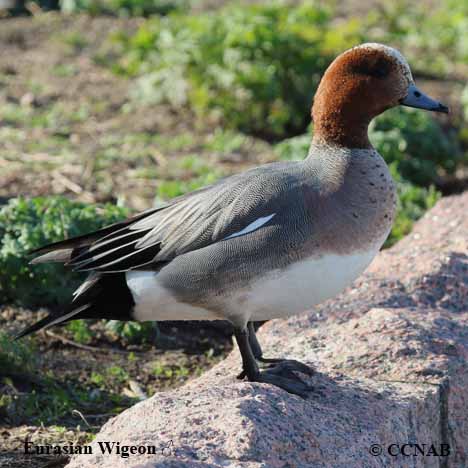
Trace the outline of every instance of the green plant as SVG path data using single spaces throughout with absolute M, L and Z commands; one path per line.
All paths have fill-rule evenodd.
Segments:
M 61 10 L 68 13 L 81 12 L 86 12 L 92 15 L 99 15 L 136 16 L 165 15 L 173 11 L 187 7 L 187 0 L 61 0 Z
M 461 100 L 463 108 L 463 117 L 466 122 L 468 122 L 468 84 L 467 84 L 464 89 L 462 93 Z
M 286 139 L 282 141 L 275 145 L 274 150 L 279 159 L 289 161 L 298 160 L 302 160 L 307 156 L 309 148 L 311 143 L 312 137 L 312 133 L 307 132 L 307 133 L 297 136 Z
M 183 379 L 187 377 L 190 373 L 190 369 L 184 365 L 180 364 L 176 366 L 171 367 L 163 365 L 157 362 L 153 367 L 153 374 L 158 377 L 163 377 L 169 379 L 174 378 L 179 379 Z
M 68 77 L 75 76 L 78 72 L 78 70 L 76 66 L 72 64 L 58 64 L 51 70 L 53 74 L 54 75 L 58 77 Z
M 101 206 L 86 204 L 69 200 L 63 197 L 37 198 L 30 199 L 18 198 L 12 199 L 0 209 L 0 303 L 14 302 L 26 306 L 52 306 L 66 301 L 83 276 L 70 273 L 62 265 L 52 264 L 29 265 L 29 252 L 46 244 L 95 230 L 105 225 L 118 221 L 126 216 L 128 210 L 110 204 Z
M 91 393 L 89 387 L 75 385 L 66 381 L 56 380 L 50 376 L 44 376 L 31 391 L 18 393 L 13 382 L 6 382 L 6 393 L 0 396 L 0 416 L 4 417 L 15 425 L 27 423 L 37 425 L 55 423 L 61 420 L 70 423 L 70 418 L 74 410 L 85 412 L 98 413 L 104 409 L 109 412 L 117 412 L 128 406 L 135 401 L 108 390 L 110 386 L 117 387 L 127 381 L 128 376 L 125 370 L 116 366 L 111 366 L 104 377 L 94 372 L 90 379 L 91 383 L 100 388 L 99 392 Z
M 329 7 L 314 5 L 288 6 L 276 4 L 272 5 L 229 6 L 215 12 L 192 15 L 174 15 L 164 18 L 155 18 L 143 24 L 134 36 L 121 35 L 116 39 L 120 50 L 120 59 L 112 65 L 116 72 L 140 77 L 133 96 L 148 103 L 166 101 L 179 108 L 189 104 L 198 114 L 207 115 L 245 132 L 276 138 L 301 131 L 306 127 L 311 99 L 323 71 L 336 53 L 360 40 L 359 23 L 355 20 L 331 25 L 333 10 Z
M 458 135 L 462 146 L 464 148 L 466 161 L 468 161 L 468 83 L 464 89 L 462 93 L 461 100 L 463 113 L 461 121 L 460 130 Z
M 383 247 L 389 247 L 411 232 L 414 222 L 423 216 L 426 211 L 433 207 L 442 195 L 432 185 L 428 188 L 419 187 L 405 180 L 399 173 L 397 169 L 397 164 L 394 163 L 390 165 L 391 174 L 396 184 L 398 199 L 397 212 L 391 232 Z
M 11 337 L 6 333 L 0 331 L 0 377 L 14 373 L 22 372 L 23 373 L 34 372 L 35 369 L 38 363 L 38 355 L 31 339 L 27 339 L 23 341 L 12 341 Z
M 104 388 L 105 386 L 106 379 L 104 378 L 106 377 L 101 374 L 96 372 L 92 372 L 90 379 L 91 383 L 101 388 L 101 387 Z
M 446 0 L 434 4 L 434 8 L 428 8 L 424 2 L 414 2 L 410 0 L 399 0 L 394 2 L 382 2 L 379 8 L 374 9 L 367 19 L 367 34 L 369 40 L 391 44 L 403 50 L 416 73 L 435 75 L 445 78 L 447 74 L 465 70 L 468 62 L 468 2 L 456 0 Z
M 66 325 L 67 330 L 71 332 L 73 336 L 74 341 L 84 344 L 88 344 L 92 341 L 93 335 L 90 329 L 87 321 L 83 320 L 74 320 Z
M 169 177 L 165 180 L 161 180 L 158 184 L 156 195 L 156 201 L 166 200 L 190 192 L 214 182 L 222 176 L 222 172 L 205 161 L 198 155 L 188 155 L 171 163 L 167 169 Z
M 159 330 L 155 322 L 134 322 L 132 321 L 126 322 L 114 320 L 110 320 L 106 325 L 106 329 L 112 333 L 122 338 L 129 343 L 140 343 L 145 342 L 150 343 L 156 341 L 159 335 Z
M 69 33 L 62 35 L 60 39 L 63 43 L 69 47 L 72 52 L 80 52 L 89 45 L 87 38 L 81 34 L 77 32 L 69 32 Z
M 186 378 L 189 374 L 190 372 L 189 368 L 188 368 L 183 365 L 179 365 L 177 369 L 175 370 L 175 374 L 176 378 L 182 379 Z
M 340 18 L 336 9 L 324 4 L 313 4 L 231 5 L 216 11 L 187 15 L 177 14 L 144 22 L 136 33 L 130 36 L 122 33 L 115 36 L 114 53 L 108 63 L 116 72 L 138 77 L 137 84 L 133 91 L 135 97 L 147 103 L 169 102 L 176 108 L 190 107 L 198 114 L 222 121 L 224 125 L 236 128 L 248 133 L 276 139 L 300 133 L 307 124 L 311 99 L 323 71 L 336 54 L 359 42 L 378 41 L 394 45 L 404 53 L 416 74 L 445 76 L 449 73 L 466 74 L 468 59 L 468 10 L 465 2 L 450 0 L 432 9 L 427 9 L 425 5 L 407 0 L 382 5 L 361 18 Z
M 63 102 L 53 102 L 53 103 L 38 107 L 26 106 L 12 103 L 8 103 L 0 108 L 0 121 L 9 126 L 13 127 L 18 126 L 24 128 L 37 128 L 50 130 L 50 134 L 55 133 L 55 138 L 62 137 L 62 143 L 65 144 L 64 137 L 70 133 L 74 125 L 84 122 L 90 117 L 90 109 L 86 104 L 82 104 L 77 108 L 72 110 L 67 108 Z M 30 142 L 25 142 L 29 145 L 39 147 L 46 146 L 55 140 L 51 134 L 45 142 L 34 142 L 34 145 Z
M 106 369 L 106 375 L 110 378 L 121 384 L 126 382 L 129 378 L 129 374 L 126 370 L 119 366 L 114 365 Z
M 158 362 L 156 362 L 153 367 L 152 371 L 155 376 L 160 377 L 164 376 L 166 377 L 170 377 L 172 373 L 170 369 L 170 368 L 167 367 Z
M 209 151 L 211 151 L 222 154 L 227 154 L 235 152 L 240 151 L 244 145 L 248 142 L 248 138 L 246 135 L 236 132 L 228 130 L 224 130 L 218 127 L 212 132 L 207 140 L 204 145 L 204 148 Z
M 463 160 L 463 155 L 456 140 L 455 135 L 445 132 L 431 114 L 422 111 L 398 107 L 388 111 L 376 118 L 370 127 L 369 136 L 375 147 L 384 158 L 388 164 L 396 163 L 396 168 L 403 178 L 417 185 L 427 186 L 438 181 L 444 174 L 452 174 Z

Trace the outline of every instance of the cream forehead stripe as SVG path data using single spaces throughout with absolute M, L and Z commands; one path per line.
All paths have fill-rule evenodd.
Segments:
M 367 49 L 378 50 L 382 52 L 391 57 L 397 61 L 401 67 L 403 73 L 410 83 L 414 82 L 409 64 L 405 58 L 398 50 L 380 43 L 365 43 L 354 47 L 349 50 L 363 49 Z

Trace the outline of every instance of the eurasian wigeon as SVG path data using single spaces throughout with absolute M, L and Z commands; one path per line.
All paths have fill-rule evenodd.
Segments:
M 314 133 L 308 157 L 304 161 L 267 164 L 227 178 L 121 222 L 92 233 L 46 246 L 34 252 L 41 255 L 31 263 L 61 262 L 76 271 L 89 272 L 89 277 L 74 294 L 73 302 L 60 314 L 52 314 L 21 332 L 18 337 L 70 320 L 96 318 L 147 321 L 178 320 L 228 320 L 233 324 L 242 359 L 241 378 L 275 385 L 289 392 L 304 396 L 312 389 L 293 371 L 312 374 L 311 367 L 296 361 L 264 358 L 251 323 L 298 314 L 340 293 L 364 271 L 381 247 L 390 231 L 395 213 L 396 197 L 394 185 L 386 163 L 370 143 L 367 132 L 370 121 L 385 110 L 400 105 L 448 113 L 447 107 L 425 95 L 415 86 L 408 63 L 398 51 L 385 45 L 370 43 L 355 47 L 339 55 L 326 70 L 316 93 L 312 110 Z M 268 363 L 260 368 L 258 362 Z

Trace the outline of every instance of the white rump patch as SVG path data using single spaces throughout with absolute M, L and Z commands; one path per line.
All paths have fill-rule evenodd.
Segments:
M 275 213 L 272 214 L 268 216 L 262 217 L 261 217 L 251 223 L 246 227 L 243 229 L 224 238 L 223 240 L 225 240 L 233 238 L 247 234 L 254 231 L 258 229 L 265 224 L 270 220 L 277 214 Z
M 177 320 L 217 320 L 221 318 L 216 316 L 210 311 L 184 303 L 180 302 L 165 288 L 159 283 L 156 272 L 150 271 L 128 271 L 126 274 L 126 281 L 134 300 L 135 304 L 133 311 L 133 318 L 138 321 L 154 321 Z

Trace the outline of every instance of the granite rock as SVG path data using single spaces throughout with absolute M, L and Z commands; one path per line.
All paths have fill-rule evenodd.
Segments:
M 411 234 L 389 250 L 381 252 L 365 274 L 340 296 L 303 315 L 269 322 L 260 329 L 258 335 L 266 356 L 296 358 L 314 366 L 317 374 L 307 379 L 316 390 L 305 400 L 268 385 L 237 381 L 235 377 L 240 365 L 237 349 L 213 369 L 179 389 L 157 394 L 127 410 L 105 424 L 91 445 L 94 454 L 75 456 L 68 468 L 113 467 L 233 467 L 245 468 L 308 467 L 462 467 L 468 464 L 468 193 L 442 200 L 418 222 Z M 124 446 L 138 446 L 143 451 L 154 450 L 154 454 L 132 454 L 127 458 L 101 453 L 99 443 L 114 442 Z

